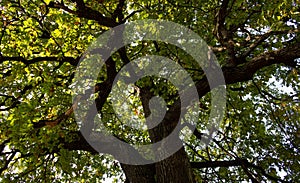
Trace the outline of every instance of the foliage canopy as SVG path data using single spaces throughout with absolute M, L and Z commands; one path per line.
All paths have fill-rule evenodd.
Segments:
M 153 0 L 147 1 L 137 0 L 3 0 L 0 3 L 0 83 L 0 182 L 7 182 L 93 182 L 101 182 L 104 178 L 111 177 L 117 180 L 135 182 L 240 182 L 244 181 L 261 182 L 297 182 L 300 178 L 300 122 L 299 90 L 300 40 L 299 36 L 300 12 L 300 5 L 298 0 L 269 1 L 217 0 Z M 97 109 L 110 132 L 122 140 L 133 144 L 139 142 L 147 143 L 159 140 L 164 137 L 161 131 L 141 131 L 133 129 L 123 124 L 114 113 L 109 95 L 113 78 L 125 64 L 139 57 L 147 55 L 159 55 L 169 58 L 184 68 L 191 76 L 196 84 L 200 100 L 200 115 L 194 135 L 184 143 L 184 147 L 168 159 L 151 165 L 137 166 L 121 164 L 111 156 L 97 153 L 80 134 L 73 112 L 72 93 L 72 84 L 77 64 L 90 43 L 105 31 L 126 22 L 151 18 L 169 20 L 180 24 L 194 31 L 205 40 L 218 59 L 225 77 L 227 88 L 227 107 L 225 117 L 211 143 L 205 148 L 201 147 L 200 139 L 210 111 L 210 94 L 207 82 L 202 70 L 188 54 L 173 45 L 152 41 L 142 41 L 122 48 L 110 57 L 105 69 L 99 71 L 99 79 L 95 86 Z M 128 94 L 135 110 L 135 118 L 142 119 L 149 114 L 148 106 L 149 97 L 160 95 L 171 109 L 178 96 L 176 88 L 165 79 L 154 77 L 145 77 L 136 83 Z M 167 122 L 171 123 L 175 119 L 171 118 L 162 123 L 163 132 L 169 133 L 165 128 Z M 169 110 L 170 115 L 176 116 L 176 112 Z

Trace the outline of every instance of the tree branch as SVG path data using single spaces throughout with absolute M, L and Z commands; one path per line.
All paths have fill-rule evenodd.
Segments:
M 52 8 L 61 9 L 66 11 L 72 14 L 76 15 L 81 18 L 84 18 L 97 21 L 99 24 L 108 27 L 114 27 L 118 25 L 118 24 L 114 19 L 107 17 L 104 16 L 99 12 L 89 7 L 85 6 L 82 0 L 76 0 L 77 8 L 77 10 L 75 11 L 70 9 L 62 3 L 58 3 L 52 2 L 49 3 L 48 7 Z
M 216 15 L 215 22 L 215 29 L 213 32 L 214 34 L 217 38 L 220 41 L 221 45 L 226 47 L 228 51 L 230 59 L 229 59 L 227 64 L 230 65 L 236 65 L 236 59 L 235 54 L 233 37 L 232 32 L 226 29 L 225 20 L 228 13 L 229 0 L 223 0 L 220 8 Z
M 295 59 L 300 58 L 300 44 L 299 42 L 294 44 L 278 50 L 265 53 L 253 58 L 252 60 L 240 66 L 231 68 L 225 67 L 222 68 L 224 75 L 226 83 L 227 84 L 231 84 L 239 82 L 251 80 L 253 76 L 258 70 L 271 65 L 276 64 L 283 64 L 294 67 L 296 66 L 296 62 Z
M 243 59 L 247 57 L 256 47 L 268 38 L 273 35 L 275 35 L 286 34 L 299 32 L 299 29 L 294 29 L 296 30 L 279 31 L 270 31 L 260 36 L 255 42 L 251 44 L 247 50 L 240 56 L 238 57 L 242 59 Z
M 0 56 L 0 63 L 3 63 L 5 61 L 19 61 L 27 65 L 43 61 L 48 61 L 61 62 L 59 61 L 67 62 L 74 66 L 76 66 L 78 64 L 80 57 L 75 58 L 71 57 L 56 57 L 52 56 L 46 57 L 36 57 L 31 59 L 27 59 L 23 57 L 19 56 L 14 57 L 4 56 Z
M 250 167 L 254 168 L 258 170 L 262 173 L 262 175 L 269 179 L 274 181 L 279 182 L 287 183 L 287 182 L 283 180 L 272 176 L 266 173 L 264 169 L 247 161 L 246 159 L 235 159 L 237 160 L 221 161 L 216 161 L 198 162 L 191 162 L 192 169 L 193 168 L 198 168 L 196 169 L 207 168 L 211 168 L 224 167 L 241 166 L 241 167 L 244 166 L 244 168 L 250 168 Z M 256 178 L 255 180 L 251 180 L 257 182 Z
M 199 162 L 191 162 L 192 169 L 193 168 L 198 168 L 196 169 L 205 168 L 209 168 L 226 167 L 237 166 L 241 166 L 241 162 L 240 160 L 230 160 L 228 161 L 215 161 Z M 247 160 L 242 160 L 242 161 L 247 162 Z
M 255 57 L 248 62 L 242 65 L 234 67 L 223 67 L 222 69 L 226 84 L 230 84 L 247 81 L 252 79 L 254 74 L 259 70 L 265 67 L 275 64 L 283 64 L 294 67 L 297 65 L 295 59 L 300 58 L 300 43 L 296 43 L 294 44 L 278 50 L 264 53 Z M 200 98 L 210 91 L 210 87 L 208 83 L 206 78 L 204 78 L 196 83 L 197 90 Z
M 125 5 L 125 0 L 119 0 L 119 2 L 116 9 L 115 9 L 113 13 L 112 18 L 112 19 L 116 20 L 114 19 L 118 18 L 118 21 L 121 22 L 122 22 L 124 18 L 123 9 Z

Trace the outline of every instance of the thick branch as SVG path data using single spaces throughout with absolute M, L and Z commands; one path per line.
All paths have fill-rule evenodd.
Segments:
M 107 153 L 114 152 L 112 151 L 117 152 L 116 156 L 123 156 L 127 154 L 126 150 L 132 151 L 136 151 L 137 152 L 133 147 L 130 149 L 123 147 L 122 144 L 117 143 L 110 140 L 110 137 L 108 137 L 99 133 L 99 138 L 97 138 L 97 150 L 94 149 L 86 140 L 79 131 L 78 133 L 77 136 L 79 137 L 74 141 L 70 142 L 66 142 L 61 139 L 61 141 L 64 145 L 63 147 L 69 150 L 80 150 L 87 151 L 93 154 L 97 154 L 98 152 Z M 138 183 L 136 182 L 150 183 L 155 182 L 154 178 L 155 168 L 154 164 L 138 165 L 130 165 L 121 163 L 121 166 L 125 173 L 127 178 L 130 182 Z M 141 157 L 136 156 L 134 157 L 127 157 L 129 158 L 135 159 L 143 158 Z M 138 153 L 135 154 L 138 155 Z M 118 157 L 115 158 L 118 159 Z
M 75 11 L 66 6 L 62 3 L 57 3 L 51 2 L 48 6 L 51 8 L 61 9 L 70 13 L 76 15 L 81 18 L 85 18 L 90 20 L 94 20 L 98 22 L 101 25 L 108 27 L 114 27 L 118 25 L 118 23 L 114 20 L 111 18 L 103 16 L 101 13 L 89 7 L 85 6 L 85 5 L 82 0 L 78 0 L 76 1 L 77 5 L 77 10 Z
M 254 74 L 259 70 L 265 67 L 275 64 L 284 64 L 290 66 L 296 66 L 296 62 L 295 59 L 300 58 L 300 43 L 296 43 L 292 45 L 278 50 L 265 53 L 253 58 L 253 59 L 242 65 L 234 67 L 223 67 L 222 69 L 226 84 L 231 84 L 239 82 L 247 81 L 252 79 Z M 196 85 L 198 93 L 200 98 L 205 95 L 205 94 L 211 90 L 208 82 L 206 78 L 203 78 L 203 79 L 197 82 Z M 217 86 L 212 86 L 215 87 Z
M 271 65 L 276 64 L 284 64 L 290 66 L 296 66 L 296 62 L 295 59 L 300 58 L 300 43 L 296 43 L 292 45 L 278 50 L 265 53 L 253 58 L 252 60 L 242 65 L 237 67 L 229 68 L 225 67 L 222 69 L 225 77 L 226 84 L 230 84 L 245 81 L 251 80 L 253 76 L 258 70 Z
M 122 21 L 124 18 L 123 9 L 125 5 L 125 0 L 119 0 L 119 2 L 117 6 L 117 7 L 113 13 L 112 18 L 114 19 L 118 18 L 119 22 L 123 22 Z

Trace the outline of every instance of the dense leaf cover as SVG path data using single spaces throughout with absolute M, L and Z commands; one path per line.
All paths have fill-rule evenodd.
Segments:
M 219 0 L 148 0 L 23 0 L 1 0 L 0 5 L 0 134 L 0 182 L 100 182 L 109 177 L 115 181 L 146 182 L 295 182 L 300 180 L 300 120 L 299 92 L 300 40 L 299 35 L 300 13 L 300 5 L 298 0 L 267 1 Z M 227 106 L 225 117 L 211 143 L 203 148 L 199 140 L 204 129 L 211 107 L 208 85 L 202 70 L 187 53 L 173 45 L 154 41 L 142 41 L 122 48 L 112 56 L 104 69 L 100 71 L 98 82 L 95 87 L 97 107 L 106 126 L 112 134 L 129 143 L 147 143 L 163 138 L 163 134 L 133 129 L 123 124 L 114 113 L 109 95 L 113 76 L 127 63 L 139 57 L 149 55 L 160 55 L 169 58 L 184 68 L 191 76 L 196 84 L 201 104 L 199 120 L 193 136 L 184 144 L 184 148 L 170 158 L 154 165 L 138 166 L 121 164 L 113 157 L 106 154 L 98 154 L 85 140 L 81 135 L 73 114 L 74 106 L 72 102 L 72 84 L 77 64 L 90 43 L 105 31 L 126 22 L 151 18 L 167 20 L 178 23 L 194 31 L 205 40 L 215 54 L 222 68 L 227 86 Z M 144 105 L 148 100 L 147 96 L 161 95 L 171 109 L 179 95 L 171 83 L 162 78 L 152 77 L 145 77 L 132 86 L 132 92 L 128 94 L 135 110 L 133 118 L 144 119 L 148 109 Z M 182 175 L 181 180 L 176 175 Z

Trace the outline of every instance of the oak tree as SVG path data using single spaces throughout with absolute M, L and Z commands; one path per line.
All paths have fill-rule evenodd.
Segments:
M 299 27 L 300 21 L 300 3 L 296 0 L 269 1 L 215 0 L 152 0 L 148 1 L 138 0 L 1 0 L 0 4 L 0 83 L 0 182 L 100 182 L 108 178 L 117 182 L 132 182 L 137 183 L 158 182 L 295 182 L 300 179 L 300 130 L 299 81 L 300 49 Z M 205 41 L 218 60 L 225 78 L 227 95 L 227 105 L 224 118 L 208 146 L 201 146 L 201 138 L 206 135 L 205 128 L 212 107 L 210 102 L 211 96 L 209 85 L 203 70 L 188 53 L 173 45 L 158 41 L 141 41 L 122 47 L 109 57 L 98 77 L 93 89 L 97 111 L 109 132 L 123 141 L 133 144 L 143 142 L 156 142 L 170 134 L 178 117 L 178 92 L 174 86 L 164 78 L 152 76 L 142 78 L 126 93 L 134 106 L 134 118 L 144 119 L 150 115 L 148 103 L 153 96 L 160 96 L 165 99 L 168 109 L 162 122 L 152 130 L 137 130 L 123 123 L 113 109 L 110 95 L 114 78 L 125 65 L 140 57 L 150 55 L 160 55 L 168 58 L 186 70 L 194 81 L 199 97 L 199 118 L 196 122 L 196 128 L 191 137 L 183 142 L 183 147 L 166 159 L 152 164 L 134 165 L 119 163 L 117 158 L 106 154 L 100 154 L 88 143 L 79 130 L 80 125 L 73 114 L 76 106 L 85 99 L 72 100 L 73 92 L 72 88 L 78 63 L 91 43 L 105 32 L 119 25 L 133 21 L 147 19 L 168 20 L 182 25 L 196 33 Z M 114 146 L 116 151 L 122 152 L 122 147 Z M 103 151 L 110 145 L 103 142 Z

